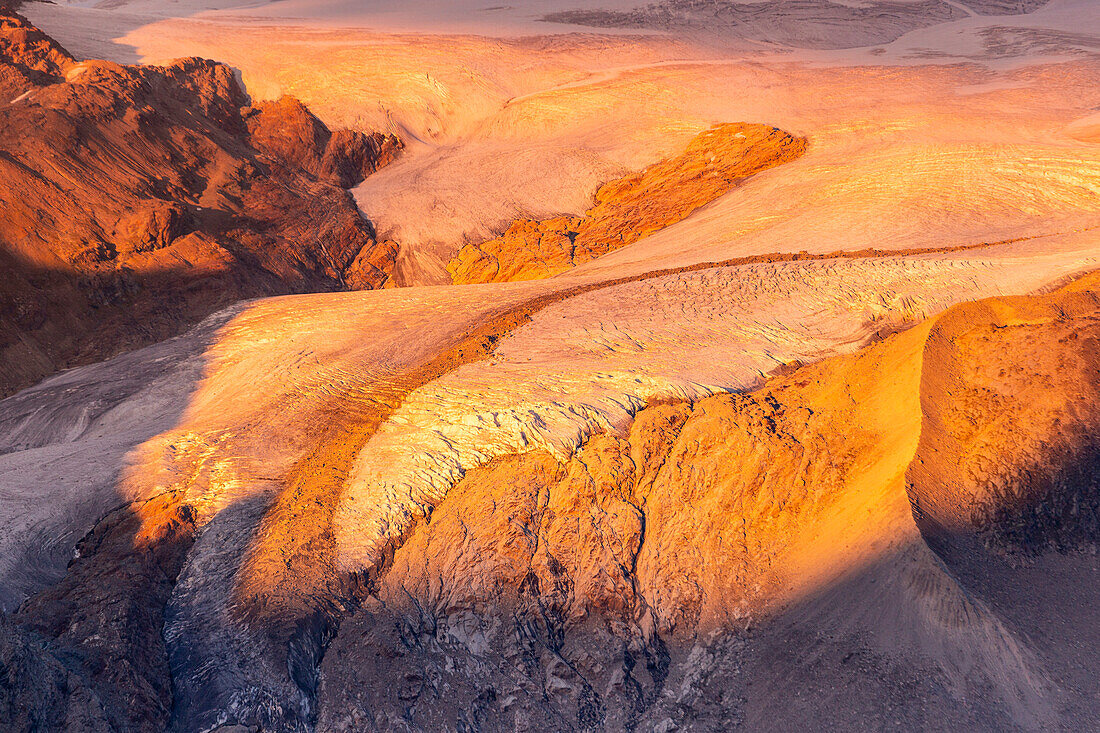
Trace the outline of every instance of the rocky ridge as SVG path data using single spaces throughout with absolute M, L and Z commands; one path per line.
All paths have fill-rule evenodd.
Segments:
M 806 141 L 767 125 L 730 123 L 716 126 L 694 137 L 682 154 L 660 161 L 637 173 L 602 185 L 595 194 L 595 205 L 580 217 L 558 217 L 537 221 L 525 219 L 514 221 L 500 237 L 483 243 L 465 245 L 447 267 L 455 284 L 536 279 L 556 275 L 633 242 L 679 221 L 757 173 L 797 158 L 805 151 Z
M 61 368 L 96 360 L 173 335 L 217 309 L 242 298 L 290 292 L 381 287 L 387 282 L 396 251 L 392 243 L 379 243 L 346 189 L 392 159 L 402 147 L 394 136 L 330 129 L 293 98 L 252 104 L 229 66 L 192 57 L 161 67 L 78 60 L 18 14 L 0 14 L 0 196 L 5 214 L 0 221 L 0 258 L 9 274 L 0 290 L 0 395 Z

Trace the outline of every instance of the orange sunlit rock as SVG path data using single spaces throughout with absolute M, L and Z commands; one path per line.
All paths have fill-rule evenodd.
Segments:
M 799 157 L 805 150 L 806 141 L 765 125 L 732 123 L 719 125 L 695 137 L 681 154 L 661 161 L 636 174 L 604 184 L 595 194 L 595 205 L 580 217 L 560 217 L 539 221 L 519 220 L 511 224 L 501 237 L 480 244 L 463 247 L 447 267 L 455 284 L 535 279 L 553 276 L 678 222 L 698 208 L 723 195 L 750 176 Z

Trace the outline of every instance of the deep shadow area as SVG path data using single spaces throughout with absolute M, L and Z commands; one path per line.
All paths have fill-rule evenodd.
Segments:
M 163 731 L 168 723 L 172 704 L 171 682 L 164 636 L 164 610 L 196 532 L 194 510 L 166 493 L 133 504 L 119 497 L 120 480 L 127 467 L 127 455 L 150 438 L 179 424 L 209 366 L 210 351 L 225 325 L 246 306 L 241 304 L 213 315 L 183 335 L 103 362 L 66 371 L 0 402 L 0 501 L 5 529 L 4 566 L 0 576 L 0 598 L 7 607 L 0 616 L 0 718 L 10 730 L 119 731 Z
M 61 580 L 73 555 L 73 548 L 101 517 L 118 508 L 117 486 L 130 451 L 156 435 L 178 425 L 208 365 L 208 349 L 217 341 L 220 328 L 246 306 L 242 304 L 216 313 L 181 336 L 89 366 L 74 368 L 0 402 L 0 611 L 13 612 L 26 596 Z
M 79 555 L 61 583 L 29 599 L 13 617 L 15 645 L 23 645 L 22 659 L 16 659 L 4 681 L 0 710 L 15 730 L 163 731 L 168 724 L 172 699 L 168 659 L 163 636 L 164 608 L 195 535 L 194 514 L 190 507 L 174 505 L 170 498 L 162 496 L 141 504 L 124 506 L 105 516 L 77 547 Z M 19 673 L 20 666 L 64 667 L 70 674 L 51 685 Z M 154 536 L 141 535 L 144 518 L 165 511 Z
M 1006 634 L 994 615 L 956 586 L 919 541 L 873 561 L 752 627 L 739 660 L 745 729 L 775 731 L 828 729 L 851 731 L 916 730 L 943 731 L 1000 731 L 1041 726 L 1053 722 L 1038 666 L 1016 656 L 1017 640 Z

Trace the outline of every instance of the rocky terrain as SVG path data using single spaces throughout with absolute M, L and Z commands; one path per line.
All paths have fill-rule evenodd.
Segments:
M 453 729 L 686 727 L 700 729 L 860 719 L 860 728 L 936 725 L 990 728 L 1096 724 L 1089 653 L 1033 644 L 1032 633 L 1043 628 L 1047 605 L 1011 596 L 1012 582 L 1030 581 L 1039 597 L 1051 598 L 1038 573 L 1076 574 L 1083 589 L 1059 599 L 1067 632 L 1091 640 L 1097 510 L 1093 481 L 1100 290 L 1093 275 L 1045 296 L 988 300 L 958 307 L 848 355 L 789 370 L 746 394 L 652 402 L 615 430 L 596 434 L 568 455 L 533 446 L 468 471 L 367 567 L 346 553 L 346 524 L 317 535 L 316 483 L 340 486 L 358 439 L 339 424 L 368 434 L 387 411 L 384 392 L 369 393 L 291 467 L 283 494 L 248 491 L 239 446 L 212 446 L 171 488 L 119 507 L 94 524 L 60 584 L 33 595 L 5 624 L 6 706 L 19 726 L 54 720 L 78 730 L 208 729 L 219 722 L 277 730 Z M 481 326 L 454 343 L 449 364 L 479 356 L 465 352 L 487 332 Z M 263 558 L 270 543 L 298 573 L 278 580 Z M 319 579 L 331 562 L 353 570 L 347 581 Z
M 638 173 L 600 186 L 595 195 L 596 204 L 581 217 L 559 217 L 542 221 L 520 220 L 511 224 L 501 237 L 481 244 L 464 246 L 447 267 L 455 284 L 508 281 L 550 277 L 631 243 L 681 220 L 756 173 L 797 158 L 805 151 L 805 141 L 764 125 L 723 124 L 698 135 L 680 155 L 658 162 Z
M 95 6 L 31 3 L 2 22 L 0 177 L 0 242 L 13 265 L 0 302 L 5 397 L 0 400 L 0 728 L 22 731 L 344 731 L 1089 730 L 1099 728 L 1100 542 L 1100 149 L 1096 144 L 1096 6 L 1086 0 L 640 3 L 611 0 L 580 10 L 562 0 L 527 0 L 492 8 L 467 0 L 390 3 L 128 0 Z
M 207 315 L 242 298 L 279 293 L 383 286 L 393 265 L 393 248 L 378 241 L 346 190 L 395 157 L 401 145 L 393 136 L 329 129 L 293 98 L 252 105 L 229 67 L 193 57 L 164 66 L 126 66 L 100 61 L 78 61 L 18 14 L 0 16 L 0 186 L 5 214 L 0 221 L 0 255 L 8 274 L 0 288 L 0 395 L 62 368 L 92 361 L 173 335 Z
M 1100 379 L 1100 293 L 1096 277 L 1044 298 L 992 300 L 961 307 L 851 355 L 797 370 L 745 395 L 651 404 L 620 431 L 596 436 L 565 462 L 542 450 L 504 457 L 467 474 L 387 560 L 364 606 L 341 625 L 322 665 L 323 730 L 478 728 L 715 730 L 743 725 L 751 729 L 825 724 L 862 729 L 933 727 L 981 729 L 1054 726 L 1067 709 L 1079 710 L 1094 690 L 1073 661 L 1027 643 L 990 605 L 1013 575 L 1035 577 L 1007 561 L 1022 550 L 1052 565 L 1073 567 L 1092 594 L 1096 590 L 1095 395 Z M 1029 633 L 1044 622 L 1042 606 L 1020 603 L 1010 622 Z M 1077 633 L 1092 637 L 1093 612 L 1060 616 Z M 953 547 L 972 537 L 991 537 L 961 557 L 941 544 L 949 527 Z M 971 572 L 961 584 L 953 568 L 964 562 Z

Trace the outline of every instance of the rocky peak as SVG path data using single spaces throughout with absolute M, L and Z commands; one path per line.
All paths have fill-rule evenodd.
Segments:
M 362 132 L 344 129 L 332 131 L 297 99 L 289 96 L 284 96 L 277 100 L 260 102 L 254 106 L 244 110 L 249 132 L 256 146 L 326 181 L 349 189 L 396 156 L 404 145 L 395 136 L 378 133 L 368 134 Z
M 35 87 L 58 81 L 75 62 L 72 56 L 59 44 L 20 15 L 13 12 L 6 14 L 2 5 L 0 5 L 0 100 L 5 102 Z

